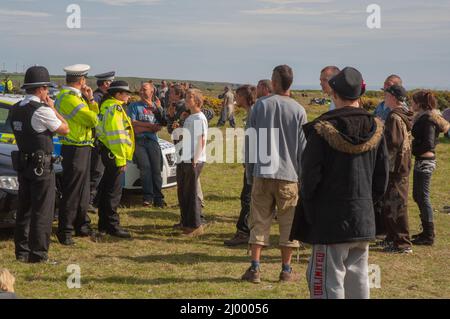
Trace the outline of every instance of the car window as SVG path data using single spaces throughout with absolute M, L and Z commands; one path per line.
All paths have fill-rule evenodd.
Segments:
M 12 130 L 11 125 L 10 125 L 8 116 L 9 114 L 9 106 L 4 104 L 0 104 L 0 133 L 13 133 Z

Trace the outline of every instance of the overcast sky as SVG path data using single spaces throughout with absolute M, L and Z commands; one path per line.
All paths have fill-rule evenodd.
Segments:
M 306 88 L 318 84 L 319 72 L 324 65 L 353 66 L 359 68 L 371 88 L 379 88 L 388 74 L 397 73 L 403 77 L 407 88 L 422 86 L 434 88 L 450 86 L 450 0 L 423 1 L 361 0 L 105 0 L 0 0 L 0 64 L 10 71 L 22 71 L 23 65 L 39 64 L 48 67 L 52 74 L 62 74 L 63 66 L 78 63 L 86 63 L 92 66 L 92 73 L 116 70 L 120 76 L 128 76 L 232 82 L 237 83 L 255 83 L 258 79 L 270 77 L 273 66 L 288 63 L 294 69 L 296 86 Z M 372 3 L 380 4 L 382 28 L 377 30 L 367 28 L 367 6 Z M 81 6 L 81 29 L 68 29 L 66 8 L 71 2 Z

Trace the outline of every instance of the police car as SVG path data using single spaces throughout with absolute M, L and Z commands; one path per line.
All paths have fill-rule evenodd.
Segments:
M 17 173 L 12 169 L 11 152 L 17 149 L 8 118 L 9 111 L 12 106 L 24 98 L 24 96 L 18 95 L 0 95 L 0 228 L 11 227 L 15 225 L 15 214 L 17 209 L 18 185 Z M 162 174 L 163 188 L 168 188 L 176 185 L 176 173 L 175 146 L 171 143 L 161 139 L 160 138 L 159 143 L 161 147 L 163 158 L 163 165 Z M 124 179 L 124 189 L 135 190 L 143 189 L 140 178 L 140 171 L 135 163 L 129 162 Z M 59 187 L 63 168 L 59 165 L 55 165 L 55 170 L 57 182 L 57 201 L 60 197 Z M 61 148 L 61 144 L 58 137 L 54 137 L 55 153 L 60 154 Z

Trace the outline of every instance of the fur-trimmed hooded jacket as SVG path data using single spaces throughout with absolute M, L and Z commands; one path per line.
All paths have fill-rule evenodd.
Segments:
M 446 133 L 450 130 L 450 123 L 441 116 L 436 112 L 429 111 L 417 115 L 415 119 L 414 124 L 412 130 L 412 135 L 414 139 L 412 143 L 412 152 L 415 157 L 419 157 L 423 154 L 429 152 L 435 153 L 435 149 L 438 142 L 438 137 L 441 132 Z
M 388 153 L 383 131 L 383 122 L 363 109 L 350 107 L 346 107 L 326 113 L 314 121 L 305 125 L 304 130 L 307 140 L 307 144 L 302 157 L 302 169 L 303 173 L 301 183 L 300 200 L 297 207 L 290 238 L 313 244 L 332 244 L 359 241 L 369 241 L 375 239 L 375 219 L 373 203 L 381 198 L 386 191 L 389 172 Z

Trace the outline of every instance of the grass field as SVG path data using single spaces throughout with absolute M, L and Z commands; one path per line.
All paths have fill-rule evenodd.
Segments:
M 133 240 L 117 240 L 110 237 L 100 238 L 97 243 L 89 239 L 76 239 L 76 246 L 69 249 L 58 244 L 53 235 L 50 253 L 51 258 L 59 261 L 60 265 L 29 265 L 16 262 L 14 258 L 14 246 L 11 236 L 3 235 L 0 241 L 0 267 L 9 268 L 17 278 L 16 290 L 19 295 L 28 298 L 308 298 L 305 273 L 310 251 L 305 249 L 299 251 L 299 260 L 292 263 L 297 281 L 289 284 L 281 284 L 277 282 L 280 266 L 279 249 L 275 246 L 278 239 L 276 225 L 274 225 L 271 241 L 274 245 L 263 251 L 262 266 L 262 283 L 258 285 L 240 282 L 239 278 L 249 264 L 246 247 L 225 248 L 222 241 L 229 238 L 235 233 L 235 225 L 240 207 L 239 195 L 241 190 L 243 169 L 241 164 L 210 164 L 205 167 L 201 178 L 206 202 L 205 215 L 211 223 L 204 236 L 196 239 L 183 239 L 172 230 L 172 225 L 179 221 L 179 213 L 175 188 L 164 191 L 169 207 L 165 210 L 141 208 L 141 197 L 137 194 L 126 194 L 123 199 L 123 206 L 120 210 L 122 225 L 133 233 Z M 415 247 L 412 255 L 393 255 L 374 250 L 370 254 L 370 263 L 381 266 L 381 289 L 372 289 L 372 298 L 450 298 L 450 216 L 436 212 L 437 242 L 434 247 Z M 450 202 L 450 142 L 443 139 L 438 148 L 439 166 L 433 177 L 432 192 L 432 202 L 436 211 Z M 81 268 L 81 289 L 67 289 L 66 282 L 68 275 L 65 268 L 70 264 L 78 264 Z M 411 197 L 409 208 L 411 234 L 419 230 L 418 210 Z M 310 120 L 324 111 L 326 107 L 306 107 Z M 98 218 L 91 215 L 95 225 Z M 242 113 L 237 123 L 242 124 Z

